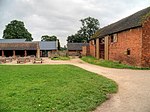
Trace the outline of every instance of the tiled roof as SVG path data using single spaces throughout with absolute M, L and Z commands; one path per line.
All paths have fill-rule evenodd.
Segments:
M 132 15 L 120 20 L 120 21 L 114 23 L 100 29 L 93 35 L 93 38 L 98 38 L 103 37 L 107 35 L 113 34 L 119 32 L 133 28 L 139 27 L 142 26 L 143 18 L 148 14 L 150 14 L 150 7 L 147 8 L 142 10 Z
M 23 43 L 0 43 L 0 50 L 37 50 L 38 44 L 39 43 L 33 42 L 25 42 Z
M 40 46 L 40 50 L 57 50 L 57 41 L 40 41 L 39 44 Z
M 67 49 L 70 50 L 82 50 L 82 46 L 88 46 L 90 44 L 86 43 L 68 43 L 67 45 Z

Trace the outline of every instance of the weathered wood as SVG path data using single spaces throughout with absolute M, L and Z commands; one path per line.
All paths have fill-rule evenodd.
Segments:
M 34 58 L 33 64 L 34 63 L 42 63 L 43 62 L 42 58 Z
M 6 62 L 12 62 L 12 57 L 6 57 Z
M 104 56 L 105 58 L 103 59 L 108 60 L 109 59 L 108 55 L 109 51 L 109 47 L 108 49 L 109 45 L 108 47 L 109 43 L 109 36 L 106 36 L 105 39 L 105 49 L 104 54 L 105 52 Z
M 0 60 L 1 64 L 2 62 L 5 63 L 6 63 L 6 58 L 5 57 L 1 57 Z
M 26 58 L 22 57 L 20 57 L 17 59 L 17 63 L 26 63 Z

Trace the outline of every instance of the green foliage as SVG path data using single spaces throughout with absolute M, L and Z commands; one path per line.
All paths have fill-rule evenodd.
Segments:
M 14 20 L 12 21 L 7 25 L 6 26 L 5 30 L 3 32 L 3 38 L 6 39 L 21 39 L 25 38 L 27 42 L 28 41 L 32 41 L 33 40 L 32 36 L 25 27 L 23 22 L 21 21 Z
M 59 38 L 58 40 L 56 36 L 52 36 L 44 35 L 41 37 L 41 41 L 57 41 L 58 43 L 58 49 L 59 51 L 61 46 L 60 45 Z
M 147 69 L 145 70 L 149 69 L 150 69 L 150 68 L 140 68 L 136 67 L 123 64 L 119 63 L 120 62 L 115 62 L 107 60 L 99 60 L 91 56 L 84 56 L 86 57 L 82 57 L 81 59 L 86 62 L 93 64 L 98 65 L 105 67 L 113 68 L 126 69 L 140 69 L 138 70 L 143 69 L 141 70 Z
M 56 36 L 52 36 L 44 35 L 41 37 L 41 41 L 56 41 L 57 39 L 57 37 Z
M 95 74 L 74 66 L 68 65 L 23 65 L 19 66 L 11 65 L 6 66 L 0 66 L 0 91 L 1 89 L 0 96 L 0 111 L 3 112 L 85 112 L 93 110 L 97 106 L 103 102 L 107 99 L 107 94 L 114 93 L 117 91 L 117 86 L 115 82 L 102 76 Z
M 65 44 L 64 47 L 61 47 L 60 50 L 63 51 L 67 50 L 67 48 Z
M 99 25 L 100 25 L 98 20 L 94 18 L 90 17 L 86 17 L 88 18 L 82 19 L 80 20 L 82 24 L 82 28 L 81 26 L 80 30 L 78 30 L 76 34 L 70 36 L 69 35 L 67 39 L 68 43 L 77 43 L 88 42 L 88 41 L 95 32 L 99 29 Z
M 75 35 L 68 36 L 67 40 L 69 44 L 70 43 L 81 43 L 86 42 L 86 38 L 85 38 L 79 34 L 75 34 Z
M 52 60 L 70 60 L 70 57 L 64 56 L 58 56 L 60 57 L 54 57 L 50 59 Z
M 91 37 L 94 33 L 95 35 L 95 32 L 99 29 L 99 25 L 100 25 L 98 20 L 94 18 L 90 17 L 83 19 L 81 19 L 82 25 L 81 29 L 79 30 L 80 34 L 86 38 L 87 40 L 85 41 L 88 41 Z
M 143 23 L 146 19 L 150 18 L 150 13 L 149 11 L 146 15 L 141 18 L 141 22 Z

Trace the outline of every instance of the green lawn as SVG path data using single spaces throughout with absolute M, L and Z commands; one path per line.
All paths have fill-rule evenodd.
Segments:
M 133 66 L 131 66 L 119 63 L 120 62 L 115 62 L 107 60 L 100 60 L 95 58 L 91 56 L 85 56 L 81 58 L 83 61 L 93 64 L 98 65 L 105 67 L 114 68 L 127 69 L 137 69 L 141 70 L 139 69 L 144 70 L 145 69 L 146 70 L 150 70 L 150 68 L 140 68 Z
M 103 102 L 107 99 L 107 94 L 114 93 L 117 91 L 117 84 L 113 81 L 102 76 L 100 76 L 82 69 L 71 65 L 17 65 L 1 65 L 0 68 L 0 112 L 85 112 L 93 110 L 97 106 Z

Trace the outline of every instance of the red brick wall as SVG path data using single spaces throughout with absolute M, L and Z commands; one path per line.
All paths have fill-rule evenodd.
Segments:
M 109 36 L 109 60 L 114 60 L 119 61 L 123 63 L 131 65 L 140 66 L 141 64 L 141 54 L 142 38 L 142 28 L 137 28 L 133 29 L 121 32 L 117 34 L 117 42 L 113 43 L 112 44 Z M 127 49 L 130 49 L 131 54 L 129 55 L 126 54 Z
M 82 55 L 85 56 L 89 56 L 90 54 L 90 47 L 88 46 L 83 46 L 82 49 Z
M 90 55 L 94 57 L 95 57 L 95 53 L 96 51 L 94 41 L 95 40 L 90 41 L 89 45 L 90 43 Z
M 142 66 L 146 67 L 150 67 L 150 16 L 149 19 L 146 20 L 143 24 L 143 34 L 142 37 L 143 35 L 142 42 Z

